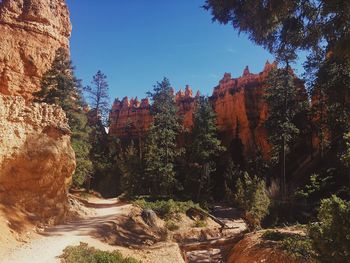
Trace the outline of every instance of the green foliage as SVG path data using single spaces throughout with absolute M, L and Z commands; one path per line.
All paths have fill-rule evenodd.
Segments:
M 274 148 L 273 154 L 276 159 L 282 150 L 283 145 L 283 141 L 286 148 L 300 132 L 294 121 L 297 114 L 302 111 L 304 104 L 300 102 L 300 99 L 298 95 L 298 90 L 294 82 L 294 77 L 284 69 L 275 69 L 270 72 L 268 80 L 269 85 L 266 91 L 265 99 L 268 105 L 268 117 L 265 124 L 268 130 L 270 135 L 269 139 Z
M 208 225 L 206 220 L 197 219 L 196 221 L 195 219 L 195 222 L 193 226 L 194 227 L 199 228 L 203 228 L 208 226 L 206 225 Z
M 165 222 L 165 226 L 168 230 L 173 231 L 175 231 L 179 229 L 179 225 L 177 224 L 172 220 L 168 220 Z
M 349 168 L 350 168 L 350 132 L 346 134 L 345 133 L 344 138 L 346 142 L 346 148 L 343 154 L 342 153 L 342 158 L 341 158 L 344 164 Z
M 225 24 L 230 24 L 240 32 L 247 33 L 250 39 L 257 44 L 267 48 L 269 51 L 278 55 L 283 51 L 288 50 L 289 54 L 284 54 L 284 58 L 287 55 L 291 58 L 296 57 L 296 51 L 299 49 L 316 52 L 319 50 L 334 50 L 337 55 L 342 56 L 350 54 L 349 44 L 349 38 L 350 2 L 345 0 L 336 1 L 292 0 L 260 1 L 262 0 L 241 1 L 237 0 L 228 1 L 220 0 L 206 0 L 204 7 L 212 12 L 213 19 Z
M 61 260 L 61 263 L 140 263 L 142 262 L 129 257 L 125 258 L 123 257 L 120 252 L 117 251 L 109 252 L 98 250 L 94 248 L 88 247 L 88 244 L 81 242 L 79 246 L 69 246 L 64 249 L 64 254 L 60 256 Z
M 285 239 L 285 238 L 289 236 L 289 233 L 287 236 L 287 233 L 274 230 L 268 230 L 263 233 L 262 238 L 266 240 L 277 241 L 281 241 Z
M 89 176 L 91 176 L 93 170 L 93 166 L 92 163 L 89 158 L 91 147 L 86 141 L 83 141 L 78 139 L 72 138 L 72 147 L 75 153 L 76 157 L 76 169 L 73 178 L 73 185 L 78 187 L 83 185 L 86 181 Z
M 223 175 L 224 179 L 224 183 L 225 199 L 226 201 L 230 202 L 234 201 L 234 197 L 233 190 L 238 179 L 243 177 L 244 176 L 244 172 L 240 169 L 239 165 L 237 165 L 233 162 L 231 158 L 229 158 L 227 165 L 227 166 Z
M 278 247 L 290 254 L 297 257 L 304 259 L 310 259 L 316 257 L 316 253 L 313 249 L 312 241 L 307 235 L 303 235 L 295 233 L 267 230 L 262 236 L 263 239 L 278 242 Z
M 142 161 L 137 150 L 134 145 L 133 140 L 130 145 L 122 152 L 117 156 L 117 165 L 121 172 L 121 178 L 120 180 L 121 190 L 126 193 L 130 196 L 134 196 L 142 193 L 145 183 L 143 176 L 143 172 Z
M 318 193 L 324 189 L 328 186 L 329 186 L 329 181 L 333 178 L 329 176 L 322 178 L 317 174 L 312 174 L 310 177 L 310 183 L 305 185 L 302 189 L 298 189 L 295 193 L 295 196 L 298 198 L 302 199 L 306 199 Z
M 165 200 L 160 200 L 152 202 L 147 201 L 144 199 L 139 199 L 134 202 L 134 203 L 139 206 L 143 209 L 150 209 L 154 211 L 158 216 L 162 218 L 169 219 L 173 218 L 176 214 L 182 213 L 186 213 L 190 208 L 194 208 L 202 210 L 200 206 L 196 204 L 191 201 L 184 202 L 178 201 L 174 201 L 173 199 Z
M 41 82 L 41 90 L 34 94 L 36 101 L 44 102 L 61 106 L 67 115 L 69 124 L 72 132 L 72 146 L 75 152 L 77 167 L 74 175 L 73 176 L 73 185 L 80 186 L 92 175 L 92 163 L 89 157 L 91 146 L 89 139 L 90 128 L 88 126 L 87 117 L 83 110 L 84 104 L 82 95 L 80 82 L 74 75 L 74 68 L 66 50 L 61 48 L 56 51 L 56 55 L 51 67 L 44 75 Z
M 265 181 L 255 176 L 251 177 L 245 172 L 243 179 L 239 178 L 237 181 L 236 188 L 235 200 L 238 206 L 245 211 L 246 215 L 246 219 L 251 229 L 253 229 L 260 226 L 261 221 L 269 212 L 270 200 L 266 192 L 266 188 Z
M 174 167 L 175 159 L 179 156 L 181 152 L 177 147 L 176 140 L 181 128 L 177 114 L 177 110 L 175 103 L 174 95 L 168 79 L 165 78 L 161 83 L 157 83 L 154 87 L 153 92 L 149 92 L 149 95 L 152 99 L 153 103 L 151 108 L 151 112 L 153 116 L 153 122 L 149 130 L 146 143 L 145 166 L 145 171 L 148 178 L 149 187 L 153 196 L 160 195 L 172 194 L 176 184 L 176 180 Z
M 92 108 L 91 110 L 95 113 L 95 115 L 96 119 L 101 120 L 104 125 L 107 125 L 108 119 L 108 114 L 110 110 L 109 98 L 108 91 L 108 87 L 107 76 L 104 74 L 99 70 L 93 77 L 92 83 L 91 81 L 92 86 L 88 86 L 84 88 L 84 91 L 88 94 L 87 98 L 89 103 Z
M 321 131 L 325 135 L 327 131 L 331 132 L 332 138 L 344 144 L 343 135 L 349 131 L 350 127 L 349 123 L 350 113 L 350 106 L 348 102 L 350 94 L 350 85 L 348 84 L 350 81 L 350 59 L 331 57 L 319 63 L 319 69 L 316 75 L 316 78 L 313 89 L 313 95 L 318 97 L 318 99 L 315 103 L 318 110 L 315 113 L 315 119 L 324 123 Z
M 313 258 L 316 256 L 315 252 L 313 248 L 312 240 L 307 236 L 299 235 L 300 234 L 295 234 L 288 237 L 282 241 L 281 248 L 290 254 L 291 254 L 297 257 L 300 257 L 304 259 L 308 259 Z
M 214 160 L 219 154 L 225 150 L 217 136 L 216 117 L 208 98 L 199 96 L 193 116 L 193 126 L 191 135 L 192 141 L 186 149 L 189 157 L 189 164 L 191 172 L 190 177 L 187 183 L 190 184 L 192 190 L 194 185 L 198 186 L 195 196 L 196 200 L 204 200 L 210 198 L 211 180 L 211 175 L 216 169 Z
M 330 198 L 322 200 L 318 215 L 319 222 L 310 225 L 309 229 L 310 237 L 312 238 L 314 247 L 320 256 L 321 261 L 328 262 L 337 262 L 335 263 L 347 262 L 350 257 L 350 202 L 342 200 L 335 195 Z

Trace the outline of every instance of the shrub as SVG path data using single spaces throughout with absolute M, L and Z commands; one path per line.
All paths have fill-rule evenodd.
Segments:
M 326 262 L 348 262 L 350 255 L 350 203 L 341 199 L 336 196 L 331 196 L 333 197 L 321 201 L 321 205 L 319 209 L 318 216 L 319 223 L 310 224 L 309 230 L 310 236 L 313 241 L 313 245 L 315 249 L 319 254 L 321 259 Z
M 235 200 L 239 207 L 244 210 L 246 214 L 245 217 L 249 227 L 252 229 L 259 227 L 262 219 L 268 214 L 269 210 L 270 200 L 266 192 L 266 186 L 264 180 L 259 178 L 255 176 L 251 177 L 245 172 L 243 179 L 238 179 L 236 186 Z
M 266 240 L 277 241 L 281 241 L 285 239 L 286 237 L 286 233 L 284 233 L 277 231 L 268 230 L 263 233 L 262 238 Z
M 110 252 L 103 251 L 90 247 L 85 243 L 80 243 L 80 246 L 69 246 L 64 249 L 64 254 L 60 257 L 62 263 L 142 263 L 134 258 L 127 257 L 129 258 L 124 258 L 120 253 L 116 251 Z
M 297 234 L 293 234 L 288 237 L 287 237 L 282 241 L 281 248 L 285 251 L 297 257 L 300 257 L 304 259 L 309 259 L 315 257 L 315 253 L 313 249 L 312 240 L 307 236 Z
M 191 208 L 194 208 L 201 209 L 199 205 L 194 203 L 191 201 L 184 202 L 178 201 L 174 201 L 173 199 L 165 200 L 160 200 L 152 202 L 147 201 L 144 199 L 138 199 L 133 203 L 139 206 L 143 209 L 150 209 L 154 211 L 158 216 L 164 219 L 169 219 L 173 217 L 175 215 L 180 213 L 184 213 Z
M 165 224 L 165 226 L 168 230 L 173 231 L 177 230 L 179 229 L 179 225 L 177 225 L 174 221 L 170 220 L 167 220 Z
M 314 258 L 316 254 L 314 250 L 313 251 L 312 240 L 307 236 L 294 233 L 283 232 L 267 230 L 262 236 L 263 239 L 268 240 L 274 241 L 278 242 L 278 247 L 288 253 L 296 257 L 301 257 L 299 258 L 307 259 Z
M 203 228 L 207 226 L 207 221 L 205 220 L 201 220 L 199 219 L 195 221 L 193 225 L 193 227 Z

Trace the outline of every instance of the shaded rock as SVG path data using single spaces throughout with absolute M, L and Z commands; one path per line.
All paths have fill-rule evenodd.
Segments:
M 158 217 L 154 211 L 150 209 L 146 209 L 141 212 L 141 216 L 145 223 L 150 226 L 152 227 L 156 227 L 158 226 L 158 222 L 159 218 Z

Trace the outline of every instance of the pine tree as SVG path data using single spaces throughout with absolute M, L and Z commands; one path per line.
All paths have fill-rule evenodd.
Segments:
M 145 170 L 148 177 L 149 188 L 151 195 L 168 195 L 173 193 L 176 183 L 176 179 L 174 167 L 175 160 L 179 155 L 181 151 L 178 149 L 176 141 L 178 135 L 181 130 L 181 126 L 177 114 L 174 95 L 168 79 L 164 78 L 162 82 L 158 82 L 154 87 L 153 91 L 148 93 L 153 102 L 151 109 L 151 113 L 153 117 L 153 122 L 149 130 L 146 143 L 145 166 Z
M 129 195 L 129 196 L 133 196 L 137 195 L 144 194 L 144 190 L 143 187 L 145 183 L 143 176 L 143 166 L 142 161 L 139 157 L 139 154 L 135 146 L 133 141 L 129 144 L 126 149 L 120 153 L 117 157 L 117 165 L 121 172 L 121 176 L 120 181 L 121 191 Z
M 265 98 L 268 106 L 268 118 L 265 123 L 269 133 L 269 140 L 273 147 L 273 159 L 278 162 L 281 168 L 281 185 L 282 197 L 284 198 L 286 194 L 286 155 L 290 144 L 299 132 L 299 130 L 294 122 L 295 118 L 305 105 L 302 104 L 300 100 L 297 88 L 294 82 L 294 78 L 290 73 L 288 67 L 284 69 L 275 69 L 270 72 Z
M 227 166 L 223 175 L 224 179 L 225 199 L 226 201 L 231 202 L 233 201 L 233 191 L 235 188 L 238 179 L 243 177 L 244 172 L 240 169 L 239 165 L 235 164 L 232 159 L 230 157 L 227 163 Z
M 208 98 L 199 96 L 193 116 L 193 127 L 191 135 L 192 141 L 188 148 L 191 163 L 193 172 L 191 180 L 197 187 L 195 199 L 200 200 L 204 197 L 210 196 L 212 173 L 216 170 L 215 165 L 215 159 L 219 154 L 221 152 L 225 150 L 217 136 L 216 117 Z
M 88 86 L 84 88 L 85 91 L 88 95 L 88 101 L 91 107 L 91 109 L 96 115 L 96 119 L 101 119 L 103 124 L 106 126 L 108 121 L 108 115 L 110 108 L 108 89 L 109 86 L 107 80 L 107 76 L 104 74 L 99 70 L 93 77 L 92 83 L 91 81 L 92 86 Z
M 41 83 L 41 90 L 34 94 L 36 101 L 44 102 L 61 106 L 67 116 L 72 133 L 72 146 L 75 152 L 77 165 L 76 170 L 73 176 L 73 185 L 80 186 L 92 175 L 92 164 L 89 156 L 91 148 L 89 141 L 89 134 L 90 130 L 88 126 L 88 122 L 87 117 L 83 110 L 85 104 L 83 99 L 80 81 L 74 76 L 74 69 L 68 53 L 65 49 L 61 48 L 56 51 L 56 55 L 51 67 L 43 76 Z

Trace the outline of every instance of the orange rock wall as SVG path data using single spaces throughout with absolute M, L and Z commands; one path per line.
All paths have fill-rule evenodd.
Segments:
M 33 213 L 41 219 L 47 220 L 53 223 L 64 220 L 68 207 L 68 189 L 75 167 L 75 155 L 70 142 L 70 131 L 65 113 L 60 107 L 43 103 L 26 103 L 22 97 L 0 95 L 0 204 L 17 206 L 29 212 Z
M 270 70 L 277 64 L 271 64 L 267 62 L 263 71 L 258 74 L 251 74 L 248 68 L 245 69 L 242 76 L 237 78 L 232 78 L 230 73 L 225 73 L 224 77 L 220 80 L 219 85 L 215 87 L 212 95 L 210 98 L 217 116 L 217 124 L 225 145 L 229 145 L 232 139 L 237 136 L 242 140 L 245 154 L 255 151 L 258 147 L 266 156 L 270 148 L 267 139 L 267 133 L 264 127 L 264 123 L 267 117 L 267 106 L 264 102 L 263 98 L 265 87 L 265 83 Z M 147 99 L 140 102 L 136 99 L 131 99 L 125 98 L 121 101 L 116 99 L 113 105 L 110 117 L 110 135 L 119 137 L 138 136 L 142 135 L 146 133 L 152 121 L 150 113 L 150 106 Z M 179 91 L 175 96 L 180 115 L 183 117 L 183 123 L 185 128 L 189 130 L 193 124 L 192 118 L 195 105 L 195 101 L 199 93 L 194 96 L 190 87 L 188 85 L 184 91 Z
M 69 12 L 64 0 L 1 0 L 0 6 L 0 93 L 8 95 L 19 95 L 23 97 L 27 100 L 32 98 L 32 93 L 39 90 L 40 86 L 40 80 L 44 72 L 49 69 L 54 58 L 56 50 L 60 47 L 69 48 L 69 39 L 71 32 L 71 26 L 69 16 Z

